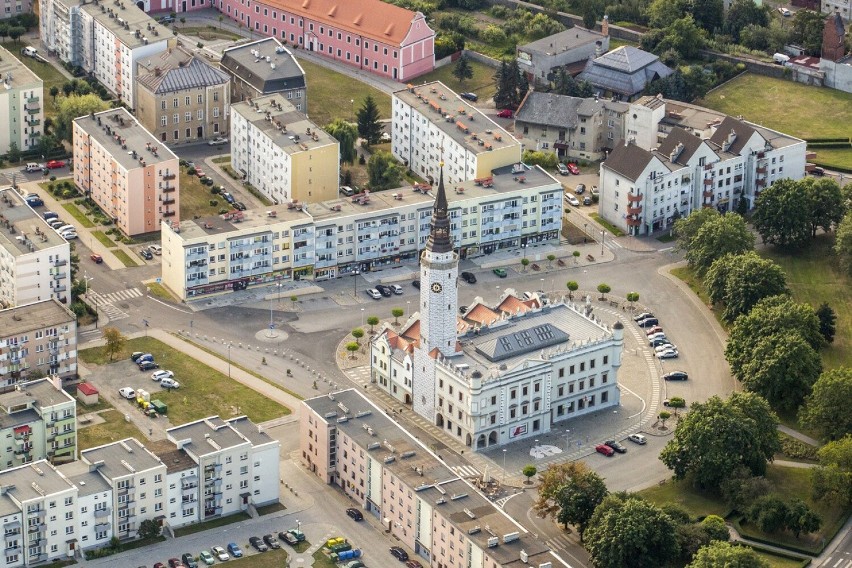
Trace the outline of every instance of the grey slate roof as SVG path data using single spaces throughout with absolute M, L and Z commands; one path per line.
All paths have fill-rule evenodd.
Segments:
M 538 351 L 547 347 L 568 341 L 570 335 L 549 323 L 545 323 L 528 329 L 518 329 L 493 337 L 489 340 L 476 345 L 476 351 L 495 362 L 531 352 Z
M 618 143 L 609 154 L 603 164 L 605 167 L 618 173 L 631 181 L 636 181 L 644 169 L 654 156 L 651 152 L 631 143 L 626 144 L 622 143 Z
M 676 126 L 666 137 L 662 142 L 658 148 L 659 153 L 668 157 L 676 150 L 679 144 L 683 145 L 676 158 L 673 163 L 685 165 L 702 144 L 702 139 L 684 129 Z
M 733 131 L 736 137 L 731 146 L 727 148 L 728 152 L 738 155 L 746 143 L 757 130 L 744 122 L 728 116 L 721 123 L 711 137 L 710 140 L 721 147 L 726 141 L 729 135 Z
M 226 73 L 209 65 L 202 60 L 181 49 L 175 49 L 140 64 L 140 74 L 138 81 L 142 86 L 157 94 L 173 92 L 181 90 L 192 89 L 224 84 L 228 82 L 230 78 Z
M 640 93 L 648 83 L 658 78 L 665 78 L 672 74 L 673 70 L 662 64 L 657 56 L 631 46 L 623 46 L 588 62 L 583 72 L 578 76 L 578 80 L 584 80 L 599 88 L 616 93 L 630 96 Z
M 533 124 L 549 125 L 570 129 L 576 128 L 578 121 L 578 109 L 585 99 L 562 95 L 532 91 L 524 100 L 522 104 L 516 111 L 515 120 Z
M 303 70 L 290 51 L 288 50 L 274 38 L 268 38 L 226 49 L 219 66 L 229 73 L 240 78 L 250 84 L 262 94 L 273 93 L 294 89 L 304 88 L 306 83 Z M 260 57 L 254 57 L 253 50 L 259 51 Z M 267 57 L 271 58 L 269 62 L 265 61 Z
M 532 53 L 542 53 L 551 55 L 601 40 L 605 37 L 604 35 L 581 27 L 574 27 L 567 30 L 557 33 L 518 47 L 519 50 Z

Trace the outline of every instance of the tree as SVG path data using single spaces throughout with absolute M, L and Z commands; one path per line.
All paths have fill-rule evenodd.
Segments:
M 11 39 L 16 43 L 17 43 L 20 37 L 26 33 L 26 29 L 21 26 L 13 26 L 8 29 L 8 34 Z
M 392 315 L 395 319 L 394 325 L 397 326 L 399 325 L 398 318 L 403 316 L 405 311 L 401 308 L 393 308 L 391 311 Z
M 587 98 L 594 96 L 594 89 L 588 81 L 577 81 L 564 67 L 560 67 L 555 76 L 554 81 L 554 92 L 559 94 L 576 97 Z
M 582 540 L 590 520 L 596 508 L 608 494 L 606 486 L 602 478 L 596 473 L 590 470 L 583 464 L 584 468 L 569 477 L 561 487 L 558 492 L 555 499 L 559 509 L 555 519 L 566 527 L 569 523 L 575 525 Z
M 358 343 L 353 341 L 354 342 L 348 342 L 345 347 L 348 352 L 350 353 L 350 357 L 354 359 L 355 357 L 355 352 L 359 351 L 360 346 Z
M 585 544 L 595 568 L 638 568 L 662 566 L 667 565 L 679 555 L 675 522 L 659 508 L 636 497 L 610 495 L 598 506 L 589 523 L 585 533 Z
M 366 320 L 367 324 L 370 325 L 370 334 L 373 335 L 374 331 L 374 326 L 379 324 L 380 319 L 376 316 L 368 316 Z
M 364 330 L 361 328 L 355 328 L 351 331 L 351 335 L 355 338 L 356 342 L 360 345 L 360 340 L 364 335 Z
M 537 469 L 534 465 L 528 464 L 522 469 L 522 473 L 527 479 L 527 483 L 529 483 L 532 477 L 537 473 Z
M 783 246 L 801 246 L 808 242 L 811 235 L 811 223 L 810 214 L 811 204 L 808 196 L 797 181 L 789 179 L 781 179 L 762 191 L 755 204 L 755 208 L 751 220 L 756 230 L 764 243 Z
M 102 336 L 105 342 L 104 348 L 104 353 L 108 355 L 111 362 L 114 358 L 114 356 L 121 352 L 126 343 L 127 339 L 117 328 L 110 326 L 102 329 Z
M 722 0 L 692 0 L 691 12 L 696 22 L 702 29 L 708 33 L 714 33 L 718 30 L 721 30 L 724 23 L 724 6 Z
M 852 209 L 846 215 L 838 226 L 835 239 L 834 251 L 838 258 L 841 268 L 848 274 L 852 275 Z
M 764 399 L 754 393 L 734 393 L 726 402 L 716 396 L 712 397 L 705 403 L 693 403 L 690 412 L 681 419 L 675 431 L 673 439 L 666 444 L 660 456 L 661 461 L 672 471 L 677 479 L 683 479 L 687 473 L 692 473 L 697 484 L 702 488 L 715 489 L 740 466 L 744 466 L 754 475 L 764 475 L 768 462 L 780 448 L 776 427 L 779 420 Z
M 795 412 L 805 399 L 822 370 L 822 364 L 818 353 L 801 337 L 793 331 L 782 329 L 771 335 L 755 338 L 750 358 L 735 375 L 746 390 L 759 394 L 767 400 L 772 407 L 789 412 Z
M 540 518 L 550 517 L 555 519 L 562 507 L 558 501 L 563 486 L 572 478 L 583 476 L 591 471 L 585 463 L 577 461 L 554 464 L 545 469 L 539 477 L 538 496 L 532 508 Z
M 849 401 L 852 401 L 852 369 L 844 367 L 824 371 L 816 381 L 800 412 L 800 420 L 803 425 L 818 430 L 824 438 L 832 440 L 839 439 L 847 433 L 852 432 L 852 414 L 849 410 Z
M 647 9 L 647 15 L 650 27 L 661 29 L 670 27 L 673 22 L 685 16 L 693 8 L 687 0 L 653 0 L 649 5 Z
M 751 547 L 737 545 L 726 542 L 712 542 L 699 550 L 687 568 L 770 568 L 769 563 L 759 557 Z
M 809 534 L 818 531 L 821 525 L 821 519 L 818 514 L 811 510 L 805 502 L 800 499 L 793 499 L 787 506 L 787 514 L 785 520 L 785 527 L 794 533 L 795 537 L 798 539 L 801 533 Z
M 72 95 L 67 96 L 59 101 L 58 106 L 56 120 L 56 130 L 55 134 L 60 138 L 70 142 L 72 135 L 72 121 L 79 117 L 103 111 L 109 109 L 109 104 L 93 94 L 81 95 Z
M 791 24 L 792 34 L 792 40 L 804 47 L 808 55 L 815 56 L 819 56 L 821 51 L 825 15 L 811 10 L 800 10 L 795 13 Z
M 774 495 L 766 495 L 754 502 L 747 512 L 747 517 L 750 522 L 754 522 L 763 532 L 776 532 L 784 528 L 788 510 L 786 503 L 781 499 Z
M 820 499 L 828 501 L 836 501 L 848 506 L 852 503 L 852 434 L 847 434 L 839 440 L 830 442 L 818 450 L 819 466 L 811 470 L 812 491 L 814 499 Z
M 356 146 L 358 135 L 358 130 L 355 125 L 340 118 L 337 118 L 326 126 L 326 131 L 339 142 L 340 150 L 340 161 L 346 163 L 353 164 L 357 157 Z
M 361 107 L 356 113 L 358 134 L 370 144 L 377 144 L 380 140 L 382 130 L 382 126 L 380 122 L 380 113 L 377 104 L 371 95 L 368 95 L 364 101 Z
M 529 259 L 525 258 L 522 258 L 521 262 L 523 269 L 524 273 L 525 272 L 527 267 L 530 263 Z
M 510 61 L 503 61 L 494 76 L 495 81 L 497 85 L 497 90 L 493 99 L 497 108 L 503 108 L 516 109 L 520 104 L 528 89 L 528 85 L 526 81 L 526 77 L 520 68 L 515 58 Z
M 843 193 L 837 181 L 827 177 L 821 178 L 807 177 L 798 182 L 803 189 L 809 200 L 809 213 L 811 228 L 811 236 L 815 238 L 818 228 L 828 233 L 838 226 L 843 219 L 846 209 Z
M 684 398 L 680 397 L 673 397 L 669 399 L 668 406 L 669 407 L 675 410 L 675 416 L 679 415 L 678 414 L 678 410 L 686 407 L 686 402 Z
M 667 411 L 661 411 L 658 415 L 659 420 L 662 422 L 661 429 L 665 430 L 666 428 L 666 421 L 671 417 L 671 413 Z
M 638 302 L 640 296 L 638 292 L 629 292 L 626 297 L 627 301 L 631 304 L 631 306 L 636 302 Z
M 59 88 L 55 85 L 50 88 L 50 94 L 54 100 L 54 104 L 56 98 L 59 93 Z
M 63 83 L 62 88 L 63 94 L 67 97 L 71 95 L 71 94 L 75 92 L 75 83 L 71 81 L 66 81 L 68 82 Z
M 786 275 L 782 268 L 772 260 L 763 258 L 753 251 L 740 254 L 729 254 L 715 260 L 711 265 L 705 276 L 704 283 L 711 301 L 715 304 L 723 303 L 725 307 L 722 318 L 729 323 L 741 315 L 749 312 L 757 302 L 764 298 L 787 293 Z
M 829 306 L 827 302 L 823 302 L 816 311 L 816 314 L 819 320 L 820 332 L 827 343 L 833 343 L 836 331 L 836 323 L 837 317 L 835 311 Z
M 610 292 L 611 291 L 611 287 L 607 284 L 606 283 L 602 283 L 597 286 L 598 291 L 601 295 L 601 299 L 604 300 L 606 299 L 606 294 Z
M 738 466 L 729 477 L 724 480 L 720 486 L 720 493 L 725 503 L 733 510 L 743 512 L 760 497 L 768 494 L 771 488 L 765 477 L 754 477 L 751 472 L 745 466 Z
M 390 153 L 385 151 L 379 151 L 372 154 L 367 164 L 367 170 L 370 186 L 373 191 L 397 187 L 403 176 L 403 171 L 400 165 Z
M 153 519 L 145 519 L 139 524 L 138 536 L 142 539 L 150 539 L 159 536 L 161 531 L 161 524 L 157 521 Z
M 741 30 L 751 24 L 763 27 L 767 26 L 769 21 L 768 9 L 763 6 L 759 6 L 751 0 L 734 0 L 727 12 L 723 29 L 726 33 L 732 37 L 735 42 L 739 42 Z
M 7 154 L 7 159 L 11 162 L 16 163 L 20 161 L 21 157 L 21 152 L 16 142 L 11 140 Z
M 583 23 L 583 27 L 590 30 L 594 30 L 596 26 L 598 15 L 593 3 L 590 2 L 585 4 L 582 15 Z
M 473 78 L 473 69 L 466 55 L 462 55 L 457 61 L 453 69 L 452 74 L 459 82 L 461 84 L 463 84 L 465 80 Z
M 706 42 L 706 34 L 695 22 L 691 14 L 676 20 L 665 28 L 665 32 L 661 40 L 656 46 L 655 53 L 660 54 L 668 50 L 673 50 L 686 59 L 694 59 L 703 48 Z
M 554 254 L 548 254 L 546 258 L 547 258 L 548 262 L 548 266 L 549 268 L 552 267 L 552 264 L 555 259 L 556 261 L 556 255 Z
M 746 252 L 754 248 L 754 237 L 742 217 L 733 212 L 724 215 L 703 213 L 712 209 L 704 209 L 690 214 L 687 218 L 676 220 L 673 231 L 678 239 L 678 247 L 684 251 L 687 262 L 701 277 L 716 259 L 728 254 L 736 254 Z
M 709 536 L 711 541 L 728 541 L 730 537 L 729 531 L 724 519 L 722 517 L 715 515 L 707 515 L 700 523 Z
M 578 282 L 574 281 L 569 281 L 565 284 L 569 291 L 569 299 L 573 299 L 573 294 L 579 287 L 579 286 Z

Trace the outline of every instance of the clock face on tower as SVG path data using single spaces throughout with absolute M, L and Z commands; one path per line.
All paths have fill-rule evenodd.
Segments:
M 436 282 L 431 285 L 431 288 L 432 292 L 436 293 L 440 293 L 442 290 L 442 286 L 440 283 Z

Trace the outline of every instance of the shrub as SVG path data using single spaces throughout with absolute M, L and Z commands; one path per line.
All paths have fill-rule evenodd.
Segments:
M 218 205 L 218 201 L 215 199 L 210 199 L 209 202 L 210 206 L 214 207 Z
M 795 459 L 801 459 L 814 461 L 818 461 L 817 453 L 819 449 L 794 438 L 782 434 L 780 437 L 781 447 L 781 452 L 786 456 Z

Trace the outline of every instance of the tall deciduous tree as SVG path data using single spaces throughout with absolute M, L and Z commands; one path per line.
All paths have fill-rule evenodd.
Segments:
M 367 164 L 367 169 L 371 190 L 378 190 L 387 189 L 398 185 L 403 176 L 403 172 L 401 167 L 389 152 L 379 151 L 372 154 Z
M 691 12 L 697 24 L 704 30 L 709 33 L 713 33 L 721 30 L 724 23 L 724 8 L 722 0 L 693 0 L 691 3 Z
M 701 548 L 687 568 L 770 568 L 769 563 L 759 557 L 755 551 L 750 547 L 734 545 L 727 542 L 711 542 L 710 544 Z
M 810 199 L 797 181 L 789 179 L 781 179 L 762 191 L 755 204 L 755 209 L 751 218 L 753 224 L 764 243 L 783 246 L 801 246 L 808 242 L 811 235 L 811 223 L 810 214 L 811 206 Z
M 793 499 L 787 506 L 787 515 L 785 521 L 785 528 L 793 532 L 797 540 L 802 533 L 807 534 L 815 532 L 820 528 L 822 521 L 818 514 L 813 511 L 805 502 L 800 499 Z
M 816 314 L 820 323 L 820 332 L 827 343 L 833 343 L 836 332 L 836 323 L 837 317 L 835 311 L 831 308 L 827 302 L 823 302 L 816 311 Z
M 453 76 L 463 85 L 464 81 L 473 77 L 473 69 L 468 59 L 465 55 L 462 55 L 456 62 L 452 72 Z
M 674 473 L 676 478 L 681 479 L 691 472 L 700 487 L 715 489 L 740 466 L 745 466 L 754 475 L 765 474 L 767 463 L 780 448 L 776 427 L 779 420 L 764 399 L 754 393 L 735 393 L 726 401 L 714 396 L 704 403 L 693 403 L 689 413 L 678 422 L 674 437 L 663 449 L 660 458 Z
M 764 6 L 758 5 L 751 0 L 734 0 L 728 10 L 725 18 L 724 31 L 732 37 L 737 43 L 740 38 L 740 33 L 742 29 L 751 24 L 763 27 L 767 26 L 769 22 L 769 18 L 768 9 Z
M 381 116 L 377 104 L 371 95 L 368 95 L 364 101 L 360 109 L 356 112 L 358 133 L 362 138 L 366 139 L 369 144 L 375 144 L 379 142 L 382 131 L 382 126 L 380 122 Z
M 847 434 L 839 440 L 831 442 L 822 447 L 818 453 L 820 465 L 812 470 L 812 489 L 814 498 L 832 501 L 838 501 L 848 506 L 852 503 L 852 434 Z
M 838 258 L 841 268 L 848 274 L 852 275 L 852 211 L 848 211 L 845 215 L 837 229 L 834 247 L 834 251 Z
M 787 293 L 786 276 L 782 268 L 772 260 L 762 258 L 752 250 L 742 254 L 726 255 L 714 261 L 707 272 L 704 282 L 711 300 L 715 304 L 724 303 L 723 319 L 731 323 L 741 315 L 748 313 L 757 302 L 764 298 Z
M 842 220 L 846 211 L 845 200 L 840 186 L 837 181 L 826 177 L 820 178 L 808 177 L 799 181 L 799 185 L 803 188 L 810 202 L 809 211 L 812 237 L 815 237 L 818 229 L 829 232 L 836 228 Z
M 792 20 L 792 39 L 798 44 L 803 46 L 808 54 L 814 56 L 819 56 L 821 49 L 823 37 L 824 22 L 825 16 L 817 11 L 807 10 L 799 10 L 795 14 Z
M 326 127 L 327 132 L 338 141 L 340 150 L 340 162 L 353 164 L 357 157 L 356 148 L 356 144 L 358 136 L 358 131 L 355 125 L 340 118 L 337 118 Z
M 689 59 L 696 57 L 704 46 L 706 42 L 706 33 L 696 23 L 691 15 L 687 15 L 674 21 L 666 28 L 661 40 L 657 45 L 655 52 L 660 54 L 672 49 L 682 57 Z
M 606 486 L 602 478 L 595 472 L 588 470 L 583 473 L 570 476 L 560 489 L 556 499 L 560 509 L 556 516 L 556 520 L 567 527 L 568 523 L 575 525 L 582 540 L 590 520 L 596 508 L 608 494 Z
M 85 95 L 69 95 L 59 101 L 56 120 L 56 135 L 70 142 L 72 135 L 72 121 L 79 117 L 106 110 L 109 108 L 108 103 L 102 100 L 97 96 L 93 94 L 87 94 Z
M 715 260 L 727 254 L 739 254 L 752 250 L 754 246 L 754 237 L 742 217 L 735 213 L 726 213 L 728 214 L 712 217 L 701 224 L 685 251 L 685 256 L 688 262 L 696 271 L 702 277 Z
M 595 568 L 638 568 L 662 566 L 667 565 L 678 556 L 679 551 L 676 534 L 676 523 L 658 507 L 636 497 L 624 497 L 611 495 L 597 508 L 589 523 L 585 536 L 585 544 Z
M 110 362 L 114 359 L 114 356 L 121 352 L 126 343 L 127 339 L 117 328 L 110 326 L 102 329 L 102 335 L 105 342 L 104 351 L 109 357 Z
M 837 439 L 852 431 L 852 413 L 849 408 L 849 404 L 852 399 L 852 369 L 844 367 L 824 371 L 814 384 L 811 393 L 807 398 L 800 414 L 800 420 L 804 424 L 819 431 L 825 439 Z

